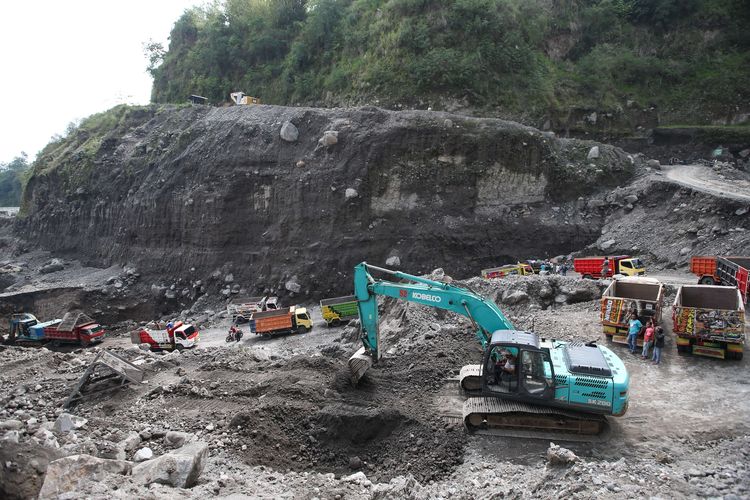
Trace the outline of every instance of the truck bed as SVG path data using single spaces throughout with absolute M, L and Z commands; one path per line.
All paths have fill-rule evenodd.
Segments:
M 281 309 L 254 313 L 250 321 L 250 327 L 253 332 L 257 334 L 270 333 L 289 330 L 293 329 L 293 308 L 285 308 Z
M 683 285 L 678 292 L 673 305 L 674 334 L 684 336 L 739 343 L 744 342 L 744 325 L 745 309 L 738 290 L 730 287 L 701 285 Z

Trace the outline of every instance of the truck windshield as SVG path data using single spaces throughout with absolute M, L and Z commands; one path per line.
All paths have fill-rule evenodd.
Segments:
M 186 336 L 188 336 L 192 335 L 196 331 L 194 326 L 193 325 L 189 325 L 180 333 L 182 333 Z
M 638 259 L 637 258 L 632 260 L 632 265 L 633 263 L 634 268 L 641 268 L 645 267 L 642 262 Z
M 87 329 L 89 333 L 96 333 L 102 331 L 103 329 L 100 325 L 96 325 Z

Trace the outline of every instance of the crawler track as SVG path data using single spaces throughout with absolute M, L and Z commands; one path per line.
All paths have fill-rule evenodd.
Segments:
M 469 431 L 484 434 L 543 439 L 557 439 L 571 441 L 597 441 L 607 438 L 609 427 L 605 416 L 587 414 L 566 410 L 506 401 L 490 397 L 472 397 L 465 401 L 463 407 L 463 423 Z

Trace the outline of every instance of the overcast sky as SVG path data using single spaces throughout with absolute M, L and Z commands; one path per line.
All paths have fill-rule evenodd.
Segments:
M 50 137 L 65 130 L 68 123 L 122 103 L 147 103 L 150 98 L 151 80 L 145 69 L 147 65 L 142 46 L 149 38 L 166 44 L 172 25 L 186 8 L 205 3 L 198 0 L 129 0 L 125 2 L 106 0 L 18 0 L 4 2 L 0 19 L 0 66 L 3 70 L 0 79 L 0 162 L 8 162 L 23 151 L 32 157 L 49 142 Z

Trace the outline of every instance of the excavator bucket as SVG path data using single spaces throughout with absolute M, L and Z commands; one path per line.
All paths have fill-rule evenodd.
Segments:
M 373 363 L 373 359 L 366 351 L 364 347 L 361 347 L 354 355 L 349 358 L 348 363 L 351 376 L 352 384 L 356 385 L 362 377 L 369 369 Z

